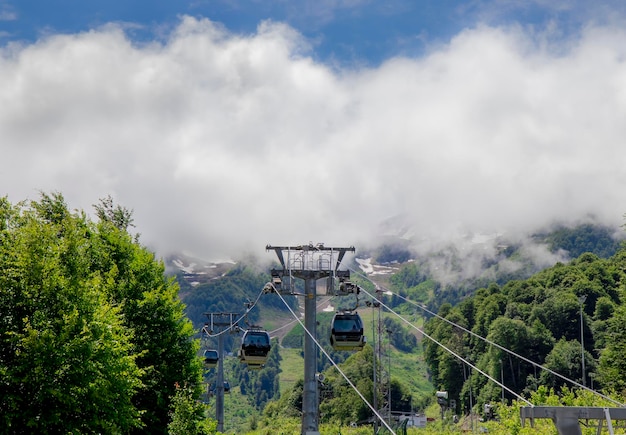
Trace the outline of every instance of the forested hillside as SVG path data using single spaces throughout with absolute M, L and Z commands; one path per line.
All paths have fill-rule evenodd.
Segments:
M 622 249 L 606 260 L 590 253 L 584 254 L 568 264 L 558 264 L 527 279 L 510 281 L 503 285 L 492 284 L 479 290 L 456 306 L 446 304 L 440 307 L 439 315 L 473 332 L 577 382 L 598 389 L 626 394 L 626 368 L 623 357 L 626 346 L 626 307 L 624 303 L 626 279 L 626 250 Z M 565 381 L 482 341 L 438 318 L 433 318 L 426 323 L 425 330 L 435 338 L 476 365 L 496 379 L 502 378 L 506 386 L 520 394 L 529 394 L 540 386 L 560 387 Z M 457 360 L 431 341 L 425 340 L 426 357 L 435 387 L 449 391 L 452 397 L 459 398 L 459 410 L 468 409 L 470 389 L 479 403 L 496 402 L 502 393 L 500 388 L 475 372 L 466 378 L 467 369 Z M 581 373 L 583 356 L 581 340 L 584 344 L 585 373 Z M 512 399 L 507 391 L 504 398 Z
M 223 312 L 245 314 L 248 302 L 258 302 L 254 309 L 250 310 L 247 316 L 248 324 L 258 324 L 264 314 L 273 313 L 278 310 L 288 314 L 288 310 L 277 295 L 271 294 L 266 294 L 258 298 L 264 286 L 270 279 L 268 271 L 260 270 L 254 263 L 236 263 L 222 276 L 198 285 L 191 285 L 182 274 L 175 275 L 181 288 L 181 299 L 184 303 L 187 315 L 198 331 L 207 320 L 206 313 L 216 313 Z M 286 300 L 293 308 L 297 303 L 294 297 L 287 296 Z

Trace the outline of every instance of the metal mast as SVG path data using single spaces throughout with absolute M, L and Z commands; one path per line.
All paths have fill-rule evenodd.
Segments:
M 304 378 L 301 435 L 318 435 L 319 398 L 318 393 L 318 385 L 316 377 L 317 367 L 316 324 L 316 286 L 318 279 L 327 278 L 327 293 L 335 294 L 335 281 L 342 282 L 350 277 L 349 270 L 340 271 L 339 268 L 346 252 L 354 252 L 356 248 L 327 247 L 322 244 L 314 245 L 310 243 L 308 245 L 292 246 L 273 246 L 267 245 L 266 250 L 274 250 L 282 267 L 271 270 L 272 284 L 277 292 L 295 295 L 293 278 L 304 279 L 304 325 L 313 337 L 306 333 L 304 337 Z
M 376 338 L 380 336 L 380 314 L 381 306 L 379 301 L 366 301 L 366 305 L 372 309 L 372 324 L 373 344 L 372 342 L 373 350 L 373 390 L 372 404 L 377 413 L 379 411 L 378 402 L 379 389 L 378 386 L 379 378 L 377 366 L 377 362 L 380 358 L 379 351 L 379 340 Z M 374 414 L 373 421 L 373 432 L 375 435 L 378 431 L 378 417 Z M 376 321 L 375 315 L 378 311 L 378 324 Z M 383 292 L 377 289 L 376 292 Z
M 206 332 L 210 335 L 218 334 L 218 358 L 216 388 L 216 409 L 217 431 L 224 432 L 224 372 L 223 368 L 224 352 L 224 331 L 231 328 L 231 332 L 235 332 L 234 329 L 238 329 L 235 324 L 238 314 L 236 313 L 204 313 L 209 318 L 209 322 L 205 326 Z

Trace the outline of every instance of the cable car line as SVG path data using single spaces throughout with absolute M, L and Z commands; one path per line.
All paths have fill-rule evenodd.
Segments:
M 305 326 L 279 292 L 274 290 L 295 319 L 302 327 L 307 334 L 313 341 L 320 350 L 337 370 L 350 386 L 359 396 L 363 401 L 378 418 L 387 429 L 394 435 L 397 435 L 390 426 L 384 420 L 384 419 L 367 400 L 364 396 L 356 387 L 339 367 L 337 363 L 333 360 L 325 349 L 321 345 L 315 337 Z M 268 284 L 273 287 L 271 283 Z
M 613 402 L 615 404 L 622 406 L 626 406 L 626 405 L 609 397 L 578 382 L 558 373 L 551 369 L 533 361 L 488 339 L 481 336 L 470 330 L 447 319 L 408 299 L 400 295 L 393 293 L 395 295 L 409 303 L 414 305 L 422 309 L 426 312 L 475 337 L 480 339 L 487 343 L 496 347 L 536 367 L 546 371 L 551 374 L 571 383 L 576 386 L 591 392 L 606 400 Z
M 456 353 L 429 335 L 396 312 L 383 302 L 368 292 L 364 289 L 360 289 L 396 316 L 405 323 L 422 334 L 429 339 L 455 357 L 492 381 L 497 385 L 509 392 L 510 394 L 531 406 L 533 406 L 533 404 L 520 395 L 515 392 L 502 383 L 491 376 Z
M 241 328 L 237 325 L 243 320 L 245 319 L 247 325 L 247 315 L 256 305 L 260 299 L 260 298 L 264 293 L 263 289 L 257 296 L 256 300 L 253 303 L 249 302 L 246 304 L 247 306 L 245 313 L 240 317 L 233 322 L 229 327 L 224 329 L 217 333 L 213 334 L 207 327 L 205 324 L 201 330 L 202 333 L 206 334 L 207 338 L 212 338 L 217 337 L 236 328 Z
M 292 320 L 290 321 L 284 325 L 277 328 L 271 331 L 268 331 L 270 335 L 270 337 L 274 338 L 274 334 L 279 331 L 288 327 L 296 323 L 296 320 Z M 316 305 L 316 309 L 318 309 L 323 305 L 328 303 L 331 297 L 327 297 L 327 298 Z
M 470 334 L 475 337 L 528 363 L 549 373 L 588 391 L 593 393 L 602 398 L 622 407 L 626 406 L 625 404 L 579 383 L 576 381 L 568 378 L 554 371 L 549 368 L 537 363 L 482 336 L 435 313 L 426 308 L 423 304 L 419 304 L 399 294 L 392 292 L 387 289 L 383 289 L 387 292 L 421 309 L 431 315 L 436 317 L 461 330 Z M 378 285 L 358 271 L 352 269 L 351 270 L 378 287 Z M 362 290 L 369 295 L 369 293 L 363 289 Z M 394 314 L 399 315 L 394 312 Z

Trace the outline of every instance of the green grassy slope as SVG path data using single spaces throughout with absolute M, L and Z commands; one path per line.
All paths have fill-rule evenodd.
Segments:
M 282 358 L 281 363 L 281 372 L 279 376 L 280 384 L 280 389 L 281 395 L 288 391 L 290 391 L 297 380 L 303 378 L 304 368 L 304 361 L 301 355 L 301 349 L 291 348 L 280 348 L 280 354 Z

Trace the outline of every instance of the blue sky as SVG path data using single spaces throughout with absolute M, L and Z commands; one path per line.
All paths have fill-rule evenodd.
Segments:
M 377 64 L 393 56 L 420 56 L 433 45 L 444 43 L 464 29 L 480 25 L 509 25 L 513 23 L 538 29 L 554 24 L 567 34 L 576 33 L 591 20 L 609 20 L 617 14 L 623 14 L 626 8 L 620 0 L 605 1 L 477 0 L 394 0 L 382 1 L 360 0 L 303 0 L 299 1 L 211 0 L 148 1 L 98 0 L 2 0 L 0 13 L 4 18 L 0 25 L 4 41 L 15 40 L 31 41 L 51 33 L 70 33 L 83 32 L 111 22 L 126 23 L 131 37 L 139 41 L 158 38 L 163 31 L 176 25 L 181 15 L 204 17 L 222 24 L 232 32 L 250 34 L 255 32 L 260 22 L 267 20 L 287 23 L 311 41 L 314 56 L 324 61 Z
M 527 254 L 550 263 L 562 259 L 531 243 L 527 234 L 557 222 L 572 224 L 591 221 L 619 227 L 626 211 L 626 145 L 626 14 L 624 1 L 506 0 L 446 1 L 156 1 L 0 0 L 0 194 L 14 202 L 36 198 L 40 191 L 60 191 L 71 207 L 90 212 L 94 203 L 108 195 L 132 210 L 144 242 L 162 256 L 178 250 L 210 259 L 239 256 L 243 252 L 265 256 L 264 246 L 310 243 L 367 248 L 389 234 L 407 239 L 418 252 L 454 245 L 458 256 L 478 253 L 477 262 L 466 261 L 461 275 L 475 273 L 484 260 L 496 256 L 500 235 L 528 246 Z M 446 263 L 434 265 L 443 275 L 460 273 Z

